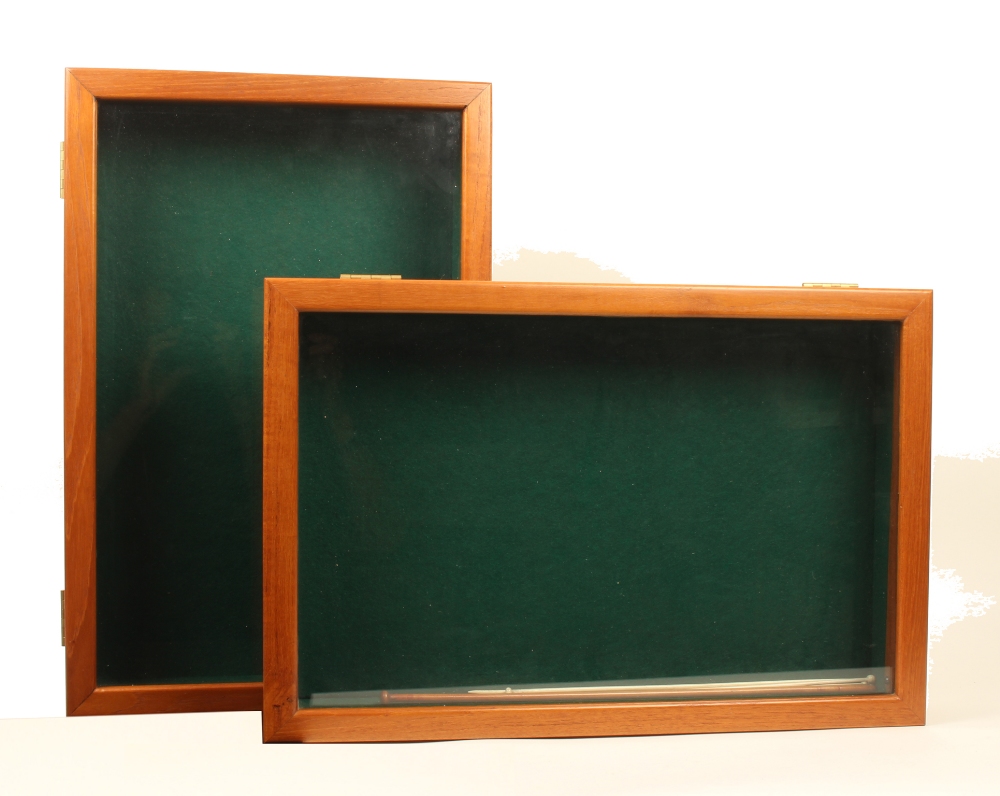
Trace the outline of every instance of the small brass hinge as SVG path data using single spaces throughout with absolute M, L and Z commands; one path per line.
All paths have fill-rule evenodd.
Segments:
M 61 590 L 60 593 L 61 619 L 61 644 L 64 648 L 66 645 L 65 609 L 65 590 Z
M 366 274 L 341 274 L 340 278 L 343 279 L 379 280 L 401 280 L 401 275 Z
M 807 288 L 837 288 L 842 289 L 853 288 L 857 288 L 860 286 L 856 283 L 802 283 L 802 287 Z
M 59 189 L 59 194 L 61 199 L 64 198 L 65 167 L 65 147 L 64 142 L 60 142 L 60 166 Z

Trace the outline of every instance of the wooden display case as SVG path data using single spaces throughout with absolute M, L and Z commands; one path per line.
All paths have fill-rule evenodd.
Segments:
M 929 511 L 932 292 L 895 290 L 268 279 L 265 286 L 264 431 L 264 741 L 387 741 L 753 731 L 922 724 L 925 716 Z
M 211 710 L 249 710 L 261 707 L 260 476 L 261 311 L 265 276 L 401 275 L 443 279 L 489 279 L 491 250 L 491 88 L 487 83 L 72 68 L 66 72 L 65 191 L 65 639 L 68 715 Z

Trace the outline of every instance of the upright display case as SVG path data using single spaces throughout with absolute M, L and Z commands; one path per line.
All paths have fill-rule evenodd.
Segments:
M 261 455 L 263 288 L 265 276 L 490 279 L 491 94 L 489 84 L 375 79 L 83 69 L 66 73 L 65 206 L 65 439 L 66 561 L 65 628 L 68 715 L 261 708 Z

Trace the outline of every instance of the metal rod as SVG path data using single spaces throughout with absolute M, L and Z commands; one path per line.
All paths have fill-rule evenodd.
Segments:
M 381 692 L 381 704 L 408 704 L 462 702 L 599 701 L 621 699 L 647 699 L 659 697 L 720 697 L 788 695 L 855 694 L 875 693 L 876 689 L 875 675 L 863 677 L 774 680 L 719 683 L 704 683 L 604 686 L 571 686 L 493 689 L 477 689 L 461 692 Z

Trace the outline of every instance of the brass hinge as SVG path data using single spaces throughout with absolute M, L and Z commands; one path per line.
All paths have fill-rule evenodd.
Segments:
M 401 275 L 366 274 L 341 274 L 339 278 L 344 279 L 378 280 L 401 280 Z
M 61 617 L 61 644 L 64 648 L 66 645 L 65 609 L 65 590 L 61 590 L 60 593 Z
M 802 283 L 802 287 L 807 288 L 836 288 L 840 289 L 857 288 L 860 286 L 856 283 Z
M 60 167 L 59 190 L 60 198 L 64 198 L 65 166 L 65 147 L 64 142 L 60 142 Z

